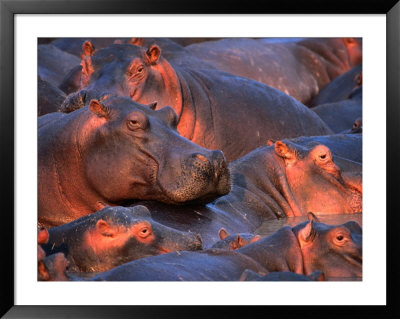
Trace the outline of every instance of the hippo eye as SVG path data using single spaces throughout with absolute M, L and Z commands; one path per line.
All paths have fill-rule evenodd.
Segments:
M 139 66 L 137 70 L 137 73 L 143 73 L 144 71 L 144 67 L 143 66 Z
M 346 235 L 342 233 L 338 233 L 340 234 L 336 234 L 334 238 L 334 241 L 336 245 L 341 246 L 345 245 L 347 241 L 346 239 Z
M 128 128 L 131 130 L 135 130 L 140 128 L 141 126 L 139 121 L 137 120 L 129 120 L 128 123 Z
M 152 230 L 148 227 L 144 227 L 141 229 L 140 230 L 138 234 L 140 237 L 144 238 L 150 235 L 151 231 Z
M 140 112 L 135 112 L 128 117 L 127 122 L 128 129 L 132 131 L 137 131 L 135 130 L 141 129 L 143 130 L 147 128 L 149 124 L 146 116 Z

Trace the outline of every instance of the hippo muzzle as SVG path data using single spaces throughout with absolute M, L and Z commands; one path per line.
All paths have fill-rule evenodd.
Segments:
M 208 203 L 223 195 L 229 193 L 231 186 L 231 182 L 230 173 L 224 156 L 221 151 L 208 151 L 201 153 L 196 152 L 186 156 L 181 162 L 180 172 L 176 175 L 172 177 L 165 174 L 160 175 L 160 184 L 170 203 L 175 204 L 185 203 L 186 204 L 201 204 Z

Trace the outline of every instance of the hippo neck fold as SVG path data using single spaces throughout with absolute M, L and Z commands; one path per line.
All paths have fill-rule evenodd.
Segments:
M 170 65 L 166 59 L 161 58 L 160 62 L 154 66 L 160 74 L 165 88 L 165 91 L 168 92 L 168 96 L 170 103 L 170 105 L 175 111 L 178 115 L 179 119 L 182 115 L 183 105 L 183 101 L 181 85 L 179 78 L 173 67 Z M 167 105 L 160 105 L 161 108 Z
M 193 97 L 189 85 L 183 76 L 181 71 L 174 68 L 180 85 L 181 101 L 174 109 L 178 115 L 178 124 L 177 128 L 179 133 L 186 138 L 193 141 L 196 122 L 196 110 L 193 106 Z

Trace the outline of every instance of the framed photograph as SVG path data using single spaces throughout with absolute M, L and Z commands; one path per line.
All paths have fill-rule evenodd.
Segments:
M 326 305 L 332 313 L 378 312 L 384 314 L 399 313 L 393 290 L 398 280 L 394 272 L 395 236 L 394 178 L 397 178 L 399 117 L 400 4 L 395 1 L 326 1 L 320 4 L 293 1 L 289 9 L 287 3 L 241 8 L 235 5 L 226 6 L 206 2 L 191 4 L 172 1 L 165 3 L 158 1 L 70 1 L 1 1 L 1 18 L 0 127 L 2 180 L 4 187 L 2 194 L 4 243 L 2 253 L 2 300 L 1 314 L 6 318 L 28 317 L 33 318 L 91 317 L 104 318 L 179 316 L 206 316 L 210 310 L 223 315 L 227 310 L 245 314 L 249 306 L 280 306 L 267 308 L 274 313 L 308 313 L 310 305 L 322 312 Z M 357 281 L 313 282 L 213 282 L 187 281 L 183 282 L 135 281 L 126 282 L 44 281 L 37 280 L 38 165 L 38 73 L 38 44 L 45 44 L 63 38 L 116 39 L 117 44 L 120 39 L 175 38 L 183 44 L 184 39 L 264 38 L 270 40 L 307 38 L 356 38 L 362 41 L 362 119 L 363 125 L 362 162 L 362 279 Z M 85 58 L 79 54 L 71 59 L 79 63 Z M 148 50 L 149 60 L 156 54 Z

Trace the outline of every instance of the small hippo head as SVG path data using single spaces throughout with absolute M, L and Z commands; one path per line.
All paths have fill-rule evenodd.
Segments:
M 321 270 L 327 278 L 362 277 L 362 231 L 360 226 L 353 220 L 341 225 L 329 225 L 320 223 L 314 214 L 308 213 L 308 222 L 302 223 L 293 227 L 293 231 L 299 242 L 302 252 L 305 275 L 308 275 L 317 270 Z
M 155 200 L 170 204 L 179 204 L 192 201 L 206 203 L 230 191 L 230 174 L 223 153 L 219 151 L 211 151 L 203 148 L 180 136 L 176 130 L 177 115 L 169 106 L 157 111 L 153 110 L 156 103 L 146 106 L 137 103 L 125 97 L 110 97 L 103 101 L 92 99 L 89 106 L 81 110 L 88 113 L 88 118 L 85 129 L 91 131 L 91 136 L 84 139 L 81 145 L 84 168 L 84 173 L 90 185 L 96 193 L 101 195 L 103 201 L 110 204 L 118 204 L 125 201 L 137 199 L 146 200 Z
M 143 206 L 139 205 L 134 207 L 107 207 L 91 215 L 85 216 L 74 222 L 72 233 L 76 238 L 71 241 L 68 255 L 74 262 L 80 271 L 103 271 L 132 260 L 179 250 L 197 250 L 202 249 L 202 241 L 200 236 L 189 232 L 184 232 L 173 229 L 153 221 L 147 208 Z
M 318 214 L 327 214 L 358 213 L 362 211 L 362 186 L 360 174 L 344 173 L 334 161 L 330 150 L 326 145 L 318 144 L 310 149 L 302 147 L 289 141 L 277 141 L 274 147 L 276 155 L 284 161 L 284 169 L 291 196 L 302 212 L 312 211 Z
M 38 280 L 43 281 L 64 281 L 69 280 L 67 273 L 67 269 L 69 264 L 64 254 L 62 253 L 56 253 L 49 256 L 46 256 L 45 252 L 41 246 L 42 245 L 48 243 L 49 239 L 49 231 L 45 228 L 43 228 L 38 231 Z
M 254 242 L 258 241 L 262 237 L 259 235 L 255 235 L 248 233 L 240 233 L 232 235 L 231 235 L 223 228 L 221 228 L 218 233 L 219 234 L 220 240 L 215 243 L 212 247 L 213 248 L 218 248 L 230 250 L 235 250 L 242 247 Z

